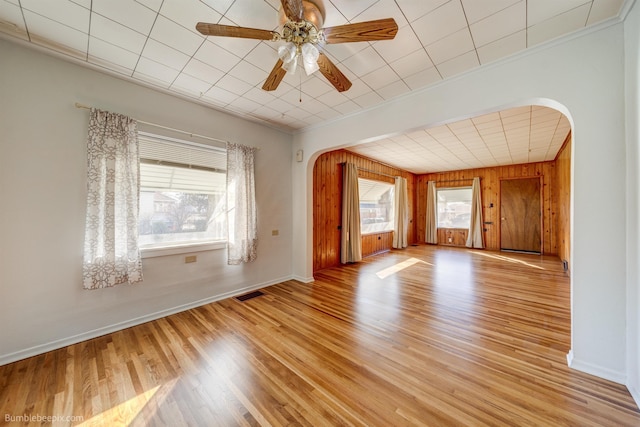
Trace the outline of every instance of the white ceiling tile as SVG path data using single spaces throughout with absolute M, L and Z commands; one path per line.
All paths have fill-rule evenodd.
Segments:
M 527 38 L 526 30 L 523 30 L 480 47 L 477 50 L 481 63 L 486 64 L 505 57 L 520 51 L 526 48 L 526 36 Z
M 89 31 L 89 10 L 72 2 L 66 0 L 56 1 L 26 0 L 21 0 L 20 3 L 24 9 L 35 13 L 42 17 L 59 23 L 76 30 L 86 33 Z M 31 32 L 39 27 L 29 28 Z M 36 30 L 35 33 L 44 36 Z M 29 24 L 29 20 L 27 20 L 27 25 Z M 28 16 L 25 13 L 25 18 Z
M 437 65 L 474 50 L 474 45 L 468 28 L 464 28 L 431 44 L 426 47 L 427 52 L 433 62 Z
M 211 84 L 190 76 L 182 72 L 174 81 L 171 87 L 173 88 L 175 87 L 188 90 L 190 92 L 199 97 L 201 96 L 209 90 L 211 86 Z
M 466 16 L 470 24 L 475 23 L 479 21 L 503 10 L 519 2 L 525 3 L 525 0 L 484 0 L 480 1 L 476 0 L 461 0 L 463 5 Z
M 194 33 L 172 21 L 162 16 L 158 16 L 156 21 L 150 34 L 151 38 L 191 56 L 195 53 L 198 48 L 203 44 L 204 38 Z
M 589 15 L 587 23 L 589 25 L 594 24 L 614 16 L 617 16 L 625 0 L 594 0 Z
M 162 64 L 143 57 L 141 57 L 136 67 L 134 74 L 141 74 L 152 78 L 167 87 L 173 82 L 178 75 L 179 71 Z
M 471 25 L 471 31 L 475 45 L 479 47 L 526 29 L 526 3 L 521 1 Z
M 92 5 L 92 11 L 140 33 L 145 34 L 149 33 L 157 15 L 150 9 L 132 0 L 93 0 Z
M 141 53 L 147 38 L 143 35 L 114 21 L 97 14 L 93 13 L 91 19 L 91 35 L 104 41 L 115 45 L 132 52 L 139 54 Z
M 361 51 L 370 47 L 370 43 L 366 42 L 355 42 L 353 43 L 349 43 L 331 44 L 323 46 L 321 50 L 322 50 L 326 53 L 328 53 L 332 60 L 340 62 L 357 54 Z
M 239 96 L 250 90 L 254 86 L 241 80 L 229 74 L 227 74 L 217 82 L 216 81 L 216 86 L 223 89 L 235 94 Z
M 25 10 L 24 15 L 27 27 L 32 41 L 38 44 L 58 49 L 72 56 L 77 57 L 87 53 L 88 35 L 82 32 L 58 22 Z M 35 27 L 35 30 L 30 29 Z
M 529 46 L 533 46 L 542 42 L 556 38 L 563 34 L 582 28 L 586 23 L 590 7 L 589 3 L 534 25 L 528 29 L 528 40 Z
M 158 12 L 163 2 L 163 0 L 134 0 L 138 3 L 143 5 L 156 12 Z M 83 0 L 90 4 L 91 0 Z
M 89 42 L 89 53 L 90 61 L 94 61 L 95 57 L 100 59 L 132 71 L 134 69 L 139 57 L 137 55 L 122 48 L 103 41 L 92 36 Z
M 224 76 L 224 72 L 213 67 L 201 61 L 192 58 L 186 65 L 183 69 L 183 73 L 187 74 L 200 80 L 208 82 L 210 84 L 215 84 L 218 80 Z
M 249 99 L 243 97 L 239 97 L 229 105 L 241 112 L 251 112 L 256 110 L 261 105 Z
M 242 61 L 237 64 L 230 72 L 231 75 L 253 86 L 263 82 L 268 75 L 265 71 L 245 61 Z
M 469 70 L 475 67 L 479 66 L 477 55 L 475 50 L 459 56 L 450 60 L 437 65 L 438 70 L 444 78 L 450 77 L 461 73 Z
M 536 0 L 534 1 L 528 1 L 527 20 L 527 25 L 532 26 L 555 17 L 580 6 L 587 5 L 590 9 L 591 0 L 564 0 L 560 1 L 556 0 Z M 586 23 L 586 18 L 584 23 Z
M 218 12 L 218 13 L 223 14 L 229 9 L 234 0 L 201 0 L 202 2 Z
M 21 9 L 18 5 L 2 0 L 0 3 L 0 26 L 3 27 L 0 31 L 7 32 L 12 35 L 18 36 L 22 38 L 28 38 L 25 33 L 26 29 Z
M 244 59 L 248 62 L 268 73 L 270 73 L 276 63 L 278 59 L 277 51 L 273 49 L 271 44 L 259 43 Z
M 205 98 L 209 98 L 218 102 L 223 105 L 228 104 L 232 102 L 239 96 L 220 87 L 215 86 L 210 89 L 204 96 Z
M 305 95 L 310 96 L 316 98 L 326 93 L 331 92 L 335 92 L 334 88 L 320 73 L 316 73 L 312 76 L 314 77 L 307 80 L 302 83 L 301 88 Z
M 338 105 L 342 104 L 350 100 L 344 95 L 340 92 L 336 91 L 330 91 L 320 96 L 317 99 L 324 104 L 330 107 L 334 107 Z
M 378 0 L 370 7 L 369 7 L 356 17 L 353 22 L 359 22 L 390 18 L 394 19 L 399 28 L 405 27 L 408 23 L 404 13 L 399 8 L 394 0 Z M 402 32 L 399 30 L 398 35 Z
M 399 80 L 377 90 L 377 92 L 380 96 L 386 100 L 394 98 L 403 94 L 407 93 L 411 90 L 407 84 L 403 81 Z
M 335 7 L 339 9 L 342 15 L 349 21 L 351 21 L 357 16 L 373 5 L 377 0 L 362 0 L 358 1 L 348 0 L 331 0 Z
M 466 27 L 467 23 L 459 0 L 454 0 L 447 3 L 412 23 L 411 26 L 422 43 L 425 46 L 433 43 L 446 36 Z
M 347 114 L 352 113 L 361 109 L 361 107 L 353 101 L 350 100 L 342 104 L 340 104 L 334 107 L 336 110 L 343 114 Z
M 247 0 L 235 0 L 224 16 L 237 25 L 247 27 L 260 29 L 273 30 L 277 28 L 279 22 L 278 11 L 272 7 L 269 3 L 263 1 Z
M 152 39 L 148 39 L 144 49 L 143 48 L 142 56 L 176 70 L 181 71 L 190 59 L 187 55 Z
M 383 100 L 381 96 L 374 92 L 370 92 L 352 100 L 361 107 L 366 108 L 377 104 Z
M 401 8 L 409 21 L 412 22 L 432 11 L 436 9 L 451 0 L 397 0 L 397 3 Z
M 389 63 L 397 60 L 421 48 L 422 45 L 409 26 L 402 28 L 400 28 L 394 40 L 380 41 L 373 44 L 373 48 Z
M 424 49 L 421 48 L 413 52 L 402 58 L 390 63 L 391 66 L 402 79 L 415 74 L 420 71 L 423 71 L 433 67 L 433 63 Z
M 91 0 L 69 0 L 76 4 L 85 8 L 88 10 L 91 8 Z M 18 4 L 18 0 L 11 0 L 9 1 L 13 1 L 17 4 Z
M 368 47 L 357 54 L 351 57 L 342 62 L 352 72 L 358 75 L 364 75 L 385 65 L 385 62 L 382 58 L 372 47 Z
M 415 74 L 408 76 L 402 80 L 413 90 L 421 88 L 437 82 L 443 80 L 438 70 L 434 67 L 421 71 Z
M 164 0 L 160 12 L 161 16 L 177 24 L 187 30 L 201 37 L 203 36 L 195 29 L 197 22 L 218 23 L 222 17 L 222 15 L 205 4 L 196 0 Z M 188 2 L 188 7 L 184 4 Z
M 193 57 L 220 70 L 227 72 L 233 68 L 241 59 L 215 44 L 205 41 Z
M 362 79 L 368 86 L 375 90 L 377 90 L 394 82 L 399 80 L 398 76 L 392 68 L 388 66 L 384 66 L 376 70 L 363 76 Z

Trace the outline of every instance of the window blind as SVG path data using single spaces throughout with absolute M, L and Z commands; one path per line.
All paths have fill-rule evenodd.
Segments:
M 141 190 L 155 190 L 207 194 L 213 194 L 225 191 L 226 183 L 226 149 L 188 142 L 183 142 L 167 139 L 144 133 L 139 133 L 140 170 L 140 184 Z

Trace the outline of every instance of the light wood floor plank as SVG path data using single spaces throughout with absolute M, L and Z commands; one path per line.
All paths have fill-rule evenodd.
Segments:
M 318 272 L 312 285 L 289 281 L 263 289 L 265 295 L 242 302 L 231 298 L 8 365 L 0 367 L 0 415 L 79 416 L 83 419 L 56 425 L 213 426 L 323 426 L 458 425 L 481 426 L 640 426 L 640 412 L 625 387 L 567 368 L 566 355 L 570 348 L 570 285 L 558 258 L 421 246 L 367 258 L 363 262 Z

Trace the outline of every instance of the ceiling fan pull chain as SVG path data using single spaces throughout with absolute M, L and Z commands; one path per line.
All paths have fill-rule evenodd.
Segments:
M 302 93 L 301 89 L 302 81 L 302 73 L 300 73 L 300 77 L 299 94 L 299 101 L 301 104 L 302 100 Z

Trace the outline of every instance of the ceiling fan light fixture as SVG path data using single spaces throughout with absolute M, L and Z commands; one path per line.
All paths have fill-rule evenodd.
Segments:
M 301 46 L 301 54 L 303 61 L 303 66 L 307 75 L 308 76 L 319 70 L 319 66 L 317 62 L 319 57 L 319 51 L 312 43 L 306 43 Z
M 278 55 L 283 63 L 282 68 L 288 72 L 294 74 L 297 67 L 298 57 L 298 48 L 293 42 L 289 42 L 284 45 L 278 48 Z

